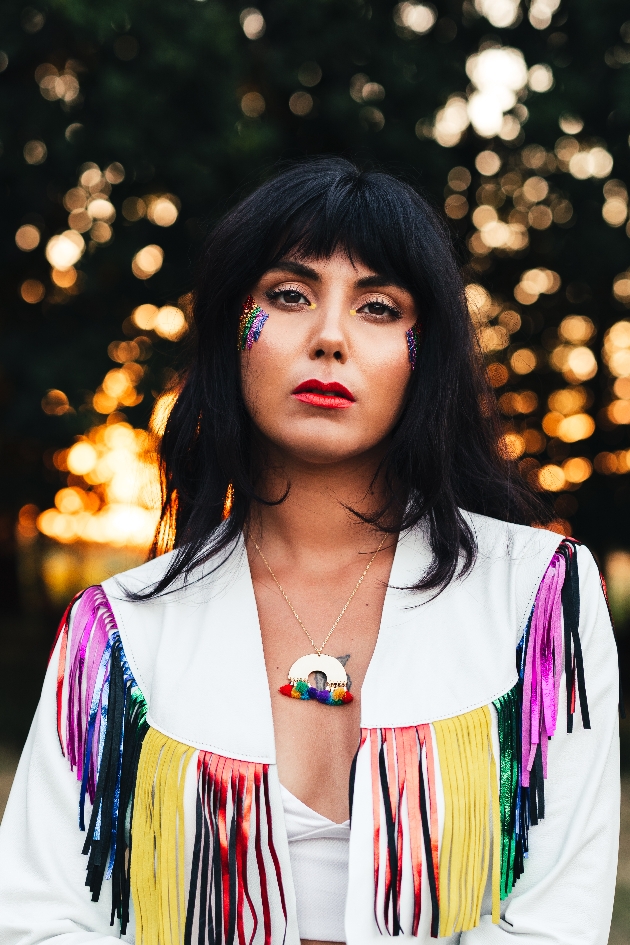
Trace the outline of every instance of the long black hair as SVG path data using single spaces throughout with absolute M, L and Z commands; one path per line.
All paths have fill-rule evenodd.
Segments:
M 475 537 L 461 509 L 527 525 L 542 514 L 540 503 L 499 450 L 500 429 L 494 396 L 486 378 L 467 305 L 460 268 L 446 227 L 427 201 L 406 183 L 378 170 L 363 171 L 341 157 L 323 157 L 290 166 L 262 185 L 224 216 L 208 237 L 203 250 L 193 305 L 193 341 L 190 362 L 161 440 L 160 454 L 163 482 L 163 505 L 153 555 L 168 547 L 177 549 L 160 581 L 137 597 L 151 597 L 171 589 L 174 583 L 230 547 L 247 522 L 253 503 L 259 502 L 252 422 L 245 408 L 240 385 L 237 328 L 243 297 L 262 275 L 280 259 L 292 252 L 303 258 L 326 258 L 339 250 L 409 289 L 420 313 L 421 341 L 404 411 L 393 432 L 381 467 L 387 492 L 385 505 L 366 521 L 395 532 L 424 523 L 433 553 L 432 565 L 419 578 L 414 588 L 442 590 L 455 576 L 470 569 L 476 554 Z M 221 524 L 228 486 L 233 496 L 231 515 Z

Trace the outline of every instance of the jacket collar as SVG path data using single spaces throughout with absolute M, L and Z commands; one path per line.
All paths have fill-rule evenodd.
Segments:
M 473 516 L 479 547 L 478 559 L 467 577 L 454 580 L 440 595 L 407 591 L 430 562 L 431 554 L 424 530 L 418 528 L 399 536 L 377 642 L 361 693 L 361 716 L 363 728 L 403 727 L 455 716 L 487 704 L 510 689 L 516 681 L 515 649 L 525 618 L 520 602 L 534 593 L 557 542 L 557 535 L 523 528 L 514 538 L 513 525 Z M 187 587 L 149 602 L 129 602 L 121 591 L 121 583 L 134 589 L 147 586 L 164 571 L 170 556 L 165 556 L 124 575 L 124 580 L 111 579 L 103 584 L 116 616 L 127 658 L 148 702 L 148 723 L 171 738 L 194 747 L 246 761 L 276 763 L 271 702 L 256 602 L 244 541 L 241 536 L 220 567 Z

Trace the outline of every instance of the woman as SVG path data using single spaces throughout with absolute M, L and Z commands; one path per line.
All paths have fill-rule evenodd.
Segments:
M 209 237 L 195 300 L 195 351 L 163 438 L 164 504 L 157 545 L 175 549 L 78 597 L 63 620 L 37 714 L 3 822 L 0 846 L 0 941 L 10 943 L 135 941 L 144 945 L 346 942 L 359 945 L 388 936 L 489 945 L 527 934 L 533 943 L 606 943 L 613 900 L 618 823 L 617 662 L 611 627 L 595 563 L 585 547 L 525 524 L 537 515 L 537 505 L 500 455 L 493 401 L 480 367 L 460 277 L 444 229 L 422 197 L 387 174 L 360 171 L 343 159 L 329 158 L 289 168 L 230 211 Z

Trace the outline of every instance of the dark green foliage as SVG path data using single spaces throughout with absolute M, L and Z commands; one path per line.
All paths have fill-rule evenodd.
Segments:
M 263 37 L 250 41 L 239 24 L 241 4 L 211 0 L 98 0 L 51 0 L 36 7 L 46 19 L 40 29 L 34 9 L 9 0 L 0 8 L 0 45 L 10 61 L 0 76 L 0 192 L 3 198 L 0 325 L 1 505 L 8 517 L 25 501 L 47 506 L 62 481 L 50 462 L 51 450 L 68 445 L 76 433 L 100 420 L 88 402 L 111 364 L 107 344 L 124 337 L 121 325 L 137 304 L 175 302 L 192 285 L 191 267 L 204 230 L 229 204 L 271 172 L 278 161 L 324 152 L 339 153 L 404 174 L 442 206 L 449 168 L 461 164 L 472 170 L 471 207 L 481 179 L 474 166 L 475 154 L 490 146 L 507 162 L 526 144 L 536 143 L 553 152 L 560 113 L 578 113 L 586 123 L 580 138 L 598 139 L 614 157 L 613 178 L 629 179 L 630 71 L 610 50 L 630 50 L 619 34 L 629 10 L 622 0 L 564 2 L 548 29 L 535 30 L 525 16 L 516 28 L 497 30 L 467 2 L 439 0 L 437 25 L 427 35 L 402 34 L 393 21 L 394 3 L 353 0 L 278 0 L 259 4 L 267 25 Z M 575 312 L 591 316 L 599 331 L 593 348 L 598 354 L 604 330 L 626 312 L 611 294 L 612 278 L 630 265 L 630 242 L 623 227 L 611 228 L 602 220 L 602 179 L 577 180 L 564 171 L 547 176 L 551 186 L 573 204 L 572 224 L 530 231 L 530 247 L 519 254 L 493 253 L 472 277 L 508 300 L 523 270 L 542 265 L 561 274 L 562 288 L 523 313 L 523 327 L 510 343 L 540 346 L 565 315 Z M 470 127 L 457 147 L 447 148 L 414 133 L 418 120 L 431 120 L 451 93 L 467 94 L 466 59 L 490 39 L 522 49 L 528 66 L 548 62 L 556 78 L 553 90 L 527 97 L 529 118 L 517 143 L 480 139 Z M 113 241 L 86 254 L 79 265 L 86 278 L 80 295 L 53 291 L 43 249 L 50 236 L 68 227 L 62 196 L 77 182 L 77 169 L 89 160 L 103 168 L 115 160 L 125 166 L 125 181 L 113 187 L 111 198 L 117 210 Z M 567 503 L 575 532 L 601 551 L 627 541 L 630 501 L 629 477 L 594 475 Z M 124 198 L 162 192 L 176 194 L 182 205 L 178 221 L 168 229 L 143 220 L 129 224 L 120 213 Z M 126 411 L 132 424 L 145 424 L 153 398 L 178 360 L 178 346 L 156 338 L 140 405 Z M 72 59 L 82 92 L 75 104 L 44 100 L 33 75 L 38 65 L 51 63 L 61 70 Z M 565 447 L 541 463 L 628 447 L 627 427 L 600 427 L 590 440 Z M 147 282 L 132 276 L 130 259 L 139 248 L 155 241 L 165 249 L 164 268 Z M 565 382 L 545 365 L 525 380 L 512 376 L 512 387 L 526 386 L 537 393 L 542 415 L 548 393 Z M 351 78 L 361 72 L 386 90 L 382 100 L 360 104 L 349 95 Z M 49 387 L 65 391 L 76 413 L 46 416 L 39 403 Z M 18 226 L 31 222 L 42 229 L 42 244 L 31 253 L 20 252 L 13 239 Z M 46 285 L 47 300 L 29 305 L 20 298 L 20 285 L 29 277 Z M 314 108 L 304 118 L 291 113 L 288 98 L 300 89 L 314 96 Z M 44 140 L 49 155 L 41 165 L 29 166 L 22 155 L 26 141 Z M 248 91 L 262 94 L 266 108 L 259 118 L 246 118 L 239 104 Z M 591 383 L 594 415 L 605 401 L 610 379 L 602 368 Z M 299 66 L 311 60 L 321 67 L 322 81 L 306 88 L 298 79 Z M 465 260 L 467 236 L 473 229 L 469 216 L 452 224 Z M 576 283 L 587 284 L 580 294 L 566 298 L 565 287 Z M 375 105 L 386 119 L 382 129 L 366 109 Z

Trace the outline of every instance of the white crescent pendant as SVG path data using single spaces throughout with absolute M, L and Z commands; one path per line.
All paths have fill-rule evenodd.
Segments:
M 325 654 L 312 653 L 299 658 L 290 668 L 288 675 L 291 684 L 300 681 L 308 682 L 309 675 L 314 672 L 320 672 L 325 673 L 328 687 L 339 686 L 347 686 L 347 674 L 340 660 Z

